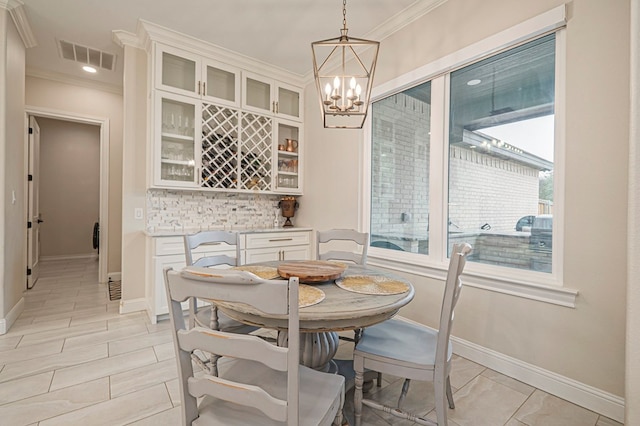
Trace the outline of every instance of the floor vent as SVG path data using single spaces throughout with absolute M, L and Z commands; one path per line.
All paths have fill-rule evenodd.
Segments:
M 119 300 L 121 299 L 121 281 L 109 281 L 108 286 L 109 293 L 109 297 L 110 301 Z
M 112 71 L 115 69 L 115 64 L 116 56 L 112 54 L 89 47 L 62 40 L 59 40 L 59 51 L 62 58 L 75 61 L 83 64 L 87 64 L 95 67 Z

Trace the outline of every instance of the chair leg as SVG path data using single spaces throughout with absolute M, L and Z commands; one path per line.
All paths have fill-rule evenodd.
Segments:
M 447 398 L 446 393 L 446 388 L 445 379 L 443 378 L 438 379 L 437 374 L 434 381 L 435 399 L 435 405 L 437 420 L 437 424 L 447 426 L 447 407 L 445 399 Z
M 452 393 L 450 381 L 450 376 L 447 376 L 446 381 L 446 394 L 450 410 L 451 409 L 455 409 L 455 405 Z
M 355 379 L 354 402 L 354 408 L 355 426 L 361 426 L 362 413 L 363 397 L 364 367 L 361 359 L 359 361 L 354 359 Z
M 382 387 L 382 373 L 378 372 L 376 381 L 377 383 L 377 387 L 380 388 Z
M 405 380 L 402 387 L 401 393 L 399 397 L 397 405 L 398 409 L 402 409 L 402 405 L 405 399 L 409 389 L 410 385 L 410 379 L 405 379 Z

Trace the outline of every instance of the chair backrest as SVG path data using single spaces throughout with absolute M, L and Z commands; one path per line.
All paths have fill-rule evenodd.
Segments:
M 352 262 L 356 264 L 365 265 L 367 261 L 367 254 L 369 242 L 369 234 L 349 229 L 334 229 L 325 231 L 317 231 L 316 238 L 316 255 L 318 260 L 340 260 Z M 343 250 L 341 245 L 340 250 L 332 250 L 322 253 L 321 250 L 322 246 L 333 241 L 351 242 L 350 247 L 351 251 Z
M 451 253 L 445 287 L 441 311 L 437 345 L 436 352 L 436 365 L 445 365 L 448 358 L 448 350 L 449 342 L 454 316 L 454 309 L 457 303 L 462 287 L 462 282 L 460 278 L 466 263 L 467 255 L 472 252 L 472 247 L 467 243 L 463 243 L 454 245 Z
M 185 235 L 184 240 L 186 264 L 188 266 L 212 267 L 213 266 L 224 265 L 237 266 L 240 262 L 240 245 L 238 240 L 239 236 L 236 232 L 222 231 L 202 231 L 194 234 Z M 198 258 L 194 261 L 194 255 L 193 250 L 206 244 L 211 246 L 225 244 L 229 246 L 229 250 L 235 250 L 235 256 L 224 254 L 210 256 L 206 256 Z
M 188 426 L 198 415 L 197 398 L 207 395 L 237 404 L 256 408 L 272 419 L 294 425 L 298 424 L 299 345 L 298 278 L 293 277 L 288 280 L 265 280 L 245 271 L 229 270 L 212 271 L 206 268 L 189 267 L 180 272 L 165 268 L 165 281 L 176 354 L 182 399 L 183 415 Z M 278 347 L 254 335 L 229 333 L 198 327 L 187 330 L 180 303 L 191 297 L 246 303 L 268 314 L 284 315 L 288 316 L 288 348 Z M 196 349 L 225 356 L 259 362 L 274 370 L 287 372 L 287 401 L 270 396 L 263 388 L 232 381 L 206 374 L 195 379 L 190 355 Z

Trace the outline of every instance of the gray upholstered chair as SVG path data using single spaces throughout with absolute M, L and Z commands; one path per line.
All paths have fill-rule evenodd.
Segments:
M 229 270 L 217 271 L 213 275 L 208 268 L 187 268 L 181 272 L 165 269 L 165 281 L 178 368 L 184 425 L 286 425 L 291 426 L 341 425 L 345 390 L 343 377 L 314 370 L 299 364 L 299 337 L 298 278 L 293 277 L 288 280 L 265 280 L 245 271 Z M 287 317 L 288 347 L 279 347 L 254 336 L 217 331 L 202 327 L 186 328 L 181 303 L 191 297 L 246 303 L 265 313 Z M 195 378 L 191 358 L 194 349 L 224 355 L 218 377 L 206 373 Z
M 466 262 L 466 258 L 472 249 L 468 243 L 453 246 L 446 280 L 438 330 L 396 319 L 391 319 L 365 329 L 354 351 L 355 387 L 354 400 L 356 425 L 360 426 L 362 414 L 362 405 L 387 412 L 401 418 L 408 419 L 418 424 L 433 425 L 431 421 L 402 410 L 402 404 L 409 388 L 410 380 L 432 381 L 435 389 L 435 406 L 438 426 L 447 426 L 447 399 L 450 408 L 455 408 L 449 378 L 451 367 L 452 351 L 450 339 L 454 308 L 459 297 L 462 286 L 460 277 Z M 406 379 L 399 398 L 397 407 L 388 407 L 372 400 L 363 399 L 363 374 L 366 368 Z

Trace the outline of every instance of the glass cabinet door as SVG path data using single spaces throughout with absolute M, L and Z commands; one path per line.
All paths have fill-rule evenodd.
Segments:
M 273 99 L 272 90 L 273 86 L 272 81 L 260 76 L 248 73 L 244 73 L 243 80 L 243 108 L 260 113 L 273 114 L 275 109 L 275 103 Z
M 302 176 L 301 163 L 300 163 L 302 147 L 300 143 L 300 137 L 302 133 L 300 125 L 296 123 L 279 120 L 275 126 L 277 130 L 276 138 L 277 142 L 276 148 L 275 176 L 275 184 L 274 191 L 281 193 L 295 194 L 301 193 Z
M 230 106 L 240 106 L 240 71 L 224 64 L 209 61 L 203 65 L 203 72 L 205 80 L 202 89 L 204 97 L 211 101 Z
M 298 88 L 287 86 L 280 84 L 277 87 L 276 112 L 277 116 L 298 120 L 302 120 L 302 99 L 301 90 Z
M 159 150 L 160 158 L 159 179 L 161 184 L 177 186 L 194 185 L 199 181 L 196 171 L 196 159 L 200 152 L 196 152 L 195 138 L 199 124 L 196 120 L 196 104 L 178 96 L 172 97 L 165 95 L 160 98 L 160 130 Z
M 200 69 L 201 65 L 197 56 L 186 54 L 180 50 L 165 46 L 156 45 L 156 74 L 157 78 L 156 83 L 156 87 L 163 90 L 185 95 L 191 95 L 198 94 L 200 79 Z

